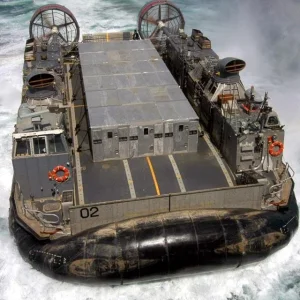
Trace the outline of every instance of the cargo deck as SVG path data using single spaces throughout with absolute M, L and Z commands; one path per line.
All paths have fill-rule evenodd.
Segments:
M 171 155 L 151 156 L 142 157 L 123 160 L 113 160 L 96 163 L 93 162 L 91 156 L 88 151 L 80 152 L 80 158 L 85 204 L 89 204 L 116 200 L 136 198 L 192 191 L 224 187 L 228 187 L 228 183 L 222 169 L 213 153 L 203 138 L 199 138 L 198 153 L 179 153 Z
M 79 195 L 77 205 L 88 205 L 119 200 L 135 199 L 227 187 L 233 185 L 228 171 L 209 140 L 208 136 L 198 137 L 198 120 L 189 103 L 150 41 L 104 41 L 81 43 L 79 49 L 81 68 L 71 70 L 71 91 L 74 116 L 72 137 L 76 136 L 79 153 L 77 151 L 76 170 L 80 169 L 78 184 Z M 74 88 L 82 81 L 82 90 Z M 101 71 L 104 67 L 109 69 L 105 74 Z M 156 128 L 154 124 L 161 124 Z

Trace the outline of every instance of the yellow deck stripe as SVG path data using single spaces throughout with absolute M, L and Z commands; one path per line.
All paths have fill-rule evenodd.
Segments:
M 146 157 L 151 173 L 155 187 L 157 195 L 160 195 L 160 191 L 156 177 L 151 161 L 149 157 Z
M 106 39 L 108 43 L 109 41 L 109 33 L 107 31 L 106 35 Z

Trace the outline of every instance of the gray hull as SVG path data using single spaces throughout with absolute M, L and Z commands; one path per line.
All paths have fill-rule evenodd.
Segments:
M 34 267 L 51 276 L 59 275 L 98 280 L 110 283 L 119 284 L 136 281 L 167 278 L 178 275 L 212 271 L 217 269 L 228 268 L 234 268 L 261 260 L 288 244 L 298 226 L 298 211 L 295 197 L 293 192 L 290 197 L 289 207 L 282 211 L 228 210 L 197 210 L 155 215 L 144 218 L 138 218 L 92 229 L 71 237 L 61 239 L 57 241 L 39 241 L 20 225 L 20 221 L 16 217 L 13 203 L 11 207 L 10 221 L 11 229 L 21 253 Z

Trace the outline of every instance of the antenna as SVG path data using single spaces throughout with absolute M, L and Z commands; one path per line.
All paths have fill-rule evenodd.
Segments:
M 266 111 L 266 109 L 268 106 L 268 101 L 269 97 L 268 96 L 268 92 L 265 92 L 264 99 L 261 105 L 258 116 L 257 117 L 256 122 L 259 121 L 260 117 L 261 119 L 261 115 L 266 113 L 267 112 L 269 111 Z M 261 127 L 261 131 L 264 126 L 264 124 L 260 124 L 262 125 Z

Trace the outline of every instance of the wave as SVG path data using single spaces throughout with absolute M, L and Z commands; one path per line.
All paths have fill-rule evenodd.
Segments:
M 0 14 L 6 15 L 8 14 L 14 16 L 27 15 L 32 12 L 37 8 L 36 4 L 31 0 L 26 0 L 22 1 L 1 1 L 0 4 Z

